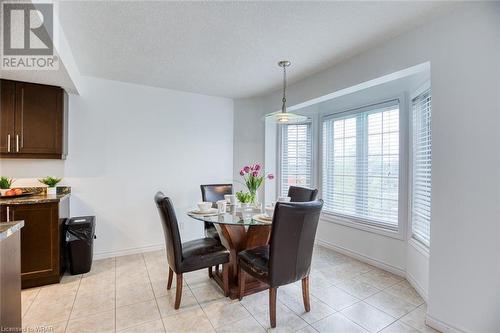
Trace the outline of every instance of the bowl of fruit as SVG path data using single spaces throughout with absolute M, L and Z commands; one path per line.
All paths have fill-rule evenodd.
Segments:
M 0 177 L 0 198 L 12 198 L 29 195 L 31 194 L 30 192 L 26 192 L 19 188 L 10 188 L 14 180 L 6 177 Z
M 9 198 L 18 197 L 28 195 L 30 194 L 28 193 L 23 192 L 23 190 L 18 188 L 13 188 L 15 189 L 8 189 L 5 191 L 1 191 L 2 193 L 1 197 L 4 198 Z

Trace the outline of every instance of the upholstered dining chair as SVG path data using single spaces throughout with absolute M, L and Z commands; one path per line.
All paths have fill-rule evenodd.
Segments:
M 290 186 L 288 192 L 288 196 L 292 199 L 289 201 L 294 202 L 303 202 L 312 201 L 316 200 L 317 195 L 319 190 L 315 189 L 311 189 L 303 187 L 294 186 Z
M 224 200 L 224 195 L 233 194 L 233 184 L 208 184 L 206 185 L 200 185 L 202 197 L 202 201 L 207 202 L 212 202 L 214 207 L 216 206 L 216 202 L 220 200 Z M 205 222 L 204 226 L 205 234 L 208 237 L 219 239 L 218 233 L 213 223 Z
M 174 271 L 176 275 L 176 286 L 175 309 L 179 309 L 182 295 L 183 273 L 203 269 L 217 265 L 223 264 L 223 278 L 224 292 L 227 297 L 229 292 L 228 277 L 228 273 L 229 251 L 216 240 L 212 238 L 207 237 L 182 243 L 181 240 L 176 216 L 171 199 L 161 192 L 157 192 L 154 199 L 158 209 L 161 220 L 164 233 L 169 271 L 167 286 L 167 290 L 171 289 Z
M 285 203 L 277 202 L 272 223 L 271 238 L 268 245 L 242 251 L 238 254 L 239 272 L 239 297 L 241 301 L 244 294 L 246 273 L 269 285 L 270 324 L 272 328 L 276 327 L 276 303 L 278 287 L 302 280 L 302 290 L 305 312 L 310 312 L 309 285 L 309 277 L 314 241 L 319 218 L 323 203 L 322 199 L 308 202 L 294 203 Z

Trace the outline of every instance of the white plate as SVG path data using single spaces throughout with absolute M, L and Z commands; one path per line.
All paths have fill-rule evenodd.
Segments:
M 253 219 L 259 222 L 268 223 L 272 223 L 272 218 L 265 214 L 257 214 L 252 217 Z
M 198 209 L 196 209 L 189 211 L 189 213 L 199 215 L 207 216 L 212 215 L 216 215 L 218 214 L 218 210 L 215 208 L 210 208 L 209 210 L 205 211 L 201 211 Z

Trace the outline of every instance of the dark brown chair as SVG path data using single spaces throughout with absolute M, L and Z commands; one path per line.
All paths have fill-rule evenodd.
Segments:
M 309 289 L 309 277 L 314 241 L 319 218 L 323 204 L 322 200 L 308 202 L 296 203 L 277 203 L 273 217 L 271 236 L 270 244 L 253 249 L 243 251 L 238 254 L 239 264 L 239 295 L 240 301 L 244 293 L 245 275 L 249 274 L 269 285 L 269 296 L 270 318 L 271 327 L 276 327 L 276 306 L 277 290 L 279 286 L 289 284 L 302 279 L 302 290 L 305 312 L 310 312 Z
M 220 200 L 224 200 L 224 195 L 233 194 L 233 184 L 208 184 L 206 185 L 200 185 L 202 197 L 202 201 L 207 202 L 212 202 L 214 207 L 216 206 L 216 202 Z M 210 237 L 214 238 L 219 239 L 218 233 L 213 223 L 205 222 L 204 227 L 206 237 Z
M 229 251 L 225 248 L 215 239 L 206 237 L 182 243 L 180 237 L 176 215 L 170 198 L 166 197 L 162 192 L 158 192 L 154 198 L 160 215 L 164 233 L 169 269 L 167 288 L 170 291 L 174 271 L 176 274 L 176 288 L 175 309 L 179 309 L 182 293 L 183 273 L 203 269 L 222 264 L 223 268 L 224 293 L 227 296 L 229 292 L 228 279 L 228 271 Z
M 317 195 L 319 190 L 315 189 L 311 189 L 303 187 L 291 186 L 290 185 L 288 192 L 288 196 L 292 199 L 289 201 L 294 202 L 305 202 L 312 201 L 316 200 Z

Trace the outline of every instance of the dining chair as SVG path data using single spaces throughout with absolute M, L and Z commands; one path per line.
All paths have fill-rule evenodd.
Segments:
M 229 251 L 216 240 L 209 237 L 193 240 L 182 243 L 181 240 L 176 216 L 171 199 L 161 192 L 157 192 L 154 199 L 158 209 L 161 220 L 164 233 L 169 271 L 167 286 L 167 290 L 171 290 L 173 275 L 174 271 L 176 275 L 176 286 L 175 309 L 179 309 L 182 293 L 183 277 L 183 273 L 199 270 L 218 265 L 223 265 L 223 277 L 224 295 L 229 295 L 228 274 Z
M 214 208 L 216 206 L 216 202 L 220 200 L 225 200 L 224 195 L 233 194 L 233 184 L 207 184 L 205 185 L 200 185 L 202 197 L 202 201 L 207 202 L 212 202 Z M 213 223 L 205 222 L 204 226 L 205 236 L 219 239 L 218 233 Z
M 309 285 L 309 277 L 314 241 L 319 218 L 323 203 L 322 199 L 308 202 L 294 203 L 277 202 L 272 223 L 271 237 L 269 245 L 259 247 L 239 252 L 238 256 L 239 272 L 239 299 L 241 300 L 244 294 L 246 273 L 269 285 L 270 324 L 272 328 L 276 327 L 276 303 L 278 287 L 302 280 L 302 292 L 305 311 L 310 312 Z
M 303 202 L 312 201 L 316 200 L 317 195 L 319 190 L 315 189 L 311 189 L 303 187 L 294 186 L 290 186 L 288 192 L 288 197 L 291 197 L 290 201 L 293 202 Z

